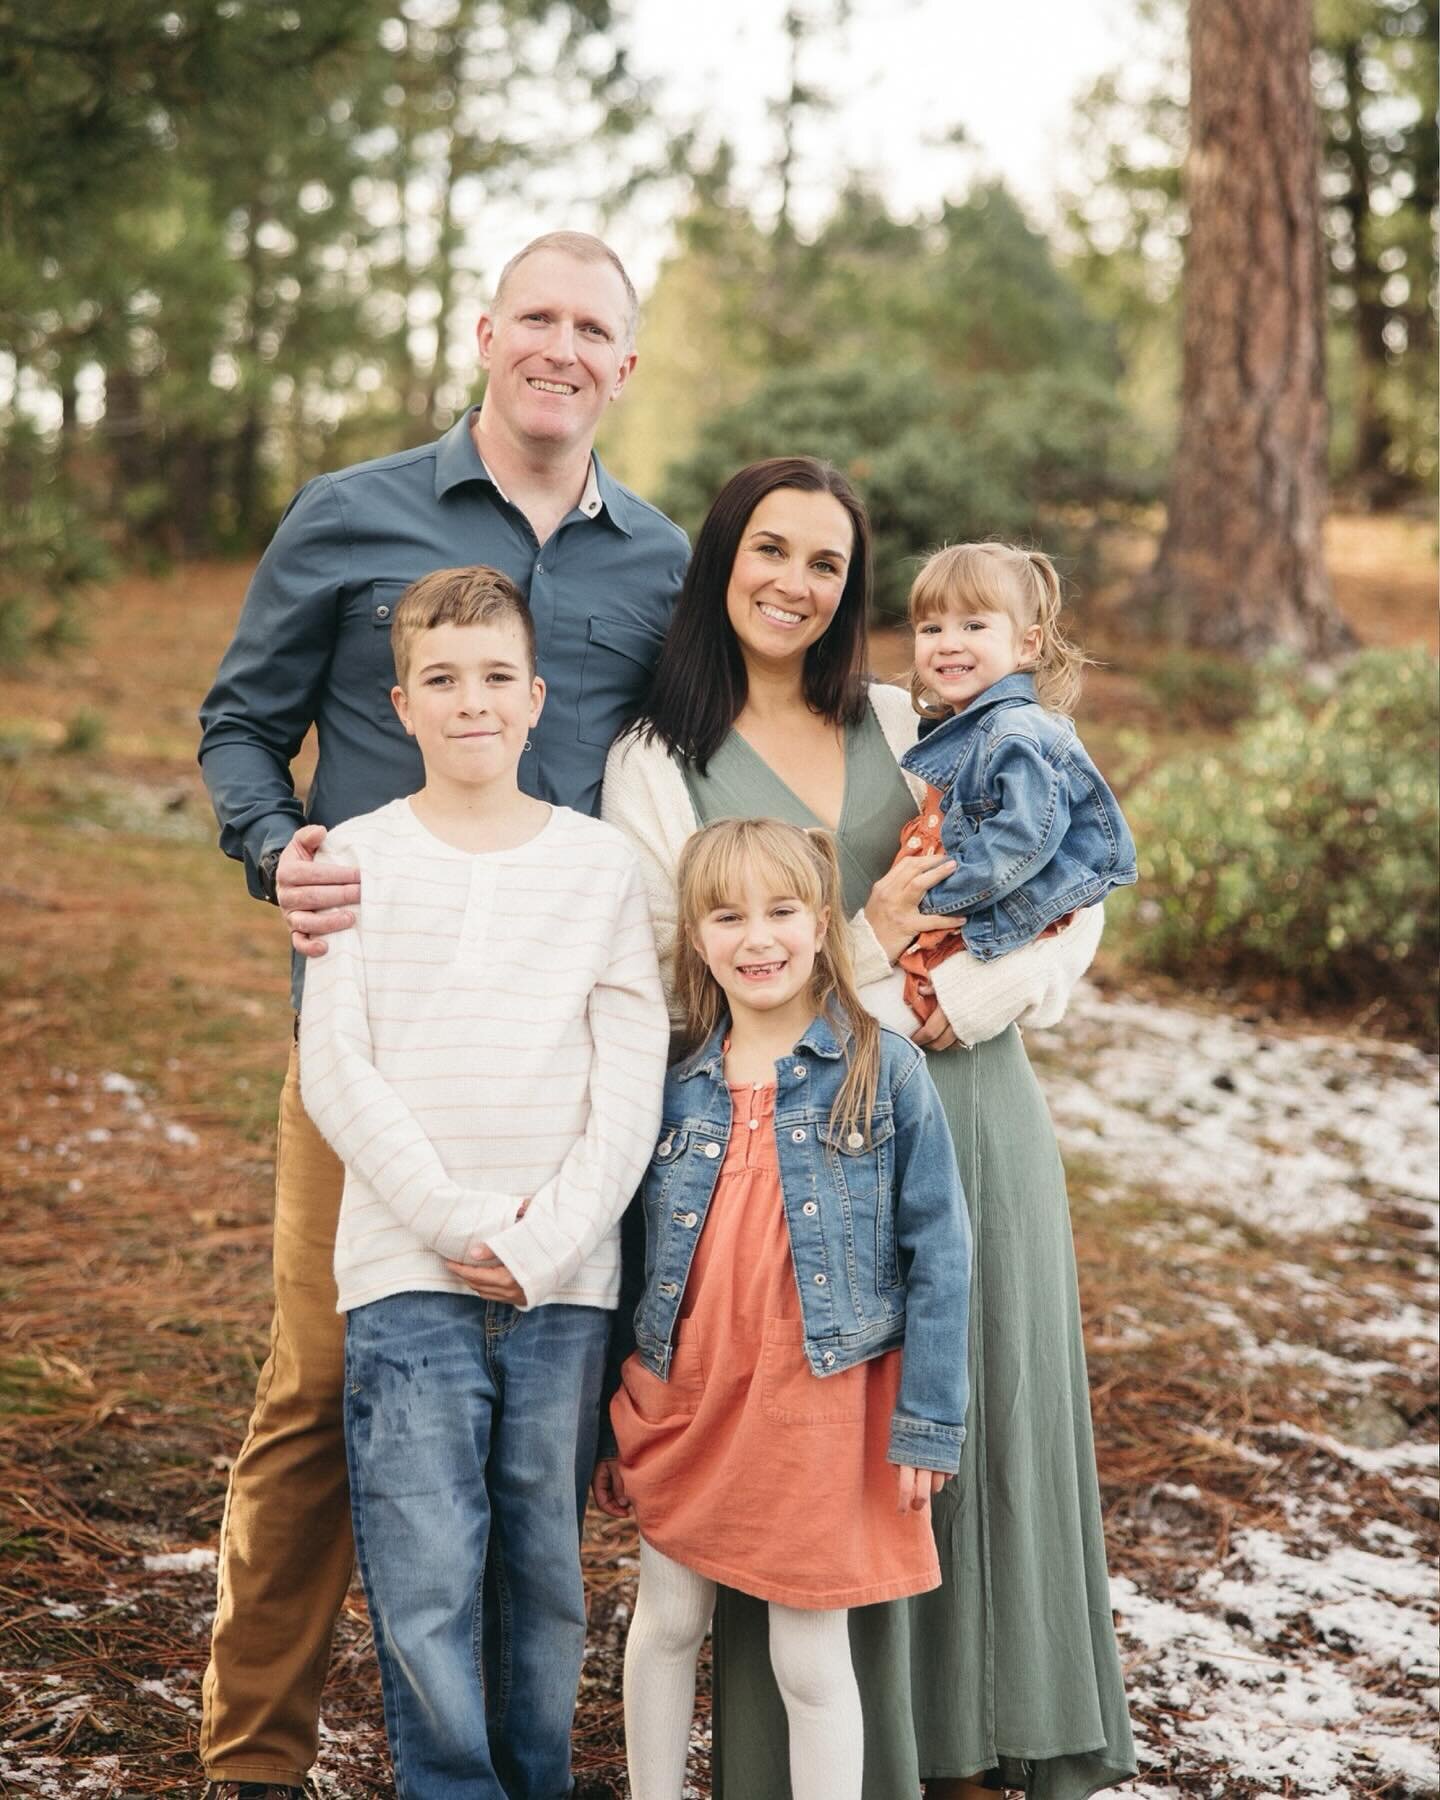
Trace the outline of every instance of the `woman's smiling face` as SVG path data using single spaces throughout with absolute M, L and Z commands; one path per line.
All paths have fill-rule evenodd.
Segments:
M 853 545 L 853 527 L 847 510 L 829 493 L 780 488 L 764 496 L 747 520 L 733 563 L 726 598 L 727 614 L 747 662 L 782 663 L 802 657 L 829 627 L 843 596 Z

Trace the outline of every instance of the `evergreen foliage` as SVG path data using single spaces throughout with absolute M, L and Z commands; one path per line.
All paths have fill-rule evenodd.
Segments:
M 660 487 L 661 503 L 692 531 L 733 469 L 763 456 L 808 453 L 832 460 L 850 476 L 866 499 L 876 531 L 877 603 L 884 614 L 901 614 L 915 562 L 942 542 L 1001 535 L 1076 552 L 1100 510 L 1153 495 L 1149 448 L 1131 428 L 1115 393 L 1116 360 L 1112 340 L 1003 186 L 982 188 L 929 225 L 897 223 L 864 191 L 852 188 L 818 240 L 796 249 L 794 286 L 781 313 L 813 351 L 805 365 L 776 368 L 756 339 L 764 329 L 744 313 L 744 287 L 764 283 L 763 237 L 713 209 L 692 226 L 688 250 L 662 275 L 657 303 L 678 283 L 689 298 L 710 295 L 701 337 L 709 347 L 710 393 L 731 382 L 745 397 L 685 421 L 667 413 L 668 442 L 680 448 Z
M 1427 651 L 1368 651 L 1350 662 L 1329 694 L 1307 692 L 1283 671 L 1271 673 L 1255 720 L 1241 729 L 1229 750 L 1197 759 L 1187 755 L 1165 765 L 1125 799 L 1139 850 L 1141 883 L 1111 904 L 1124 937 L 1144 963 L 1186 980 L 1266 979 L 1300 985 L 1309 1001 L 1393 1001 L 1415 1022 L 1433 1030 L 1434 973 L 1440 950 L 1440 900 L 1434 878 L 1440 714 L 1433 660 Z

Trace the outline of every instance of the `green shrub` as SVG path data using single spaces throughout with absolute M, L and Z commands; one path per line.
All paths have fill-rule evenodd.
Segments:
M 84 623 L 78 607 L 89 590 L 113 572 L 109 556 L 87 517 L 77 506 L 54 495 L 11 508 L 0 522 L 0 671 L 20 670 L 33 656 L 54 656 L 85 642 Z
M 1141 885 L 1118 898 L 1117 917 L 1141 962 L 1186 978 L 1279 979 L 1319 1000 L 1394 1000 L 1412 1020 L 1428 1019 L 1440 933 L 1436 864 L 1440 702 L 1435 661 L 1418 651 L 1364 653 L 1349 664 L 1328 696 L 1300 692 L 1272 677 L 1262 694 L 1260 715 L 1238 733 L 1232 751 L 1166 763 L 1126 799 L 1139 848 Z
M 94 753 L 102 747 L 106 733 L 106 723 L 102 715 L 88 709 L 83 709 L 70 717 L 58 748 L 61 754 L 82 755 Z
M 1260 673 L 1254 665 L 1224 660 L 1208 654 L 1179 650 L 1171 652 L 1146 673 L 1146 682 L 1172 719 L 1181 724 L 1229 728 L 1252 716 L 1257 706 L 1261 682 Z
M 693 534 L 724 482 L 744 464 L 773 455 L 813 454 L 834 463 L 853 480 L 869 511 L 874 534 L 876 606 L 882 618 L 903 618 L 910 581 L 923 557 L 942 543 L 994 536 L 1035 543 L 1066 556 L 1079 554 L 1084 542 L 1064 516 L 1149 498 L 1150 490 L 1137 473 L 1131 432 L 1111 384 L 1090 373 L 1041 369 L 1006 375 L 972 374 L 940 384 L 924 366 L 864 363 L 816 372 L 794 369 L 773 376 L 742 403 L 708 420 L 698 449 L 668 469 L 659 503 Z

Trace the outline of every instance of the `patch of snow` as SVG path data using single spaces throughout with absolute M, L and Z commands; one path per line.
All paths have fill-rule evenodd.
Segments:
M 1428 1312 L 1413 1304 L 1407 1304 L 1389 1316 L 1377 1315 L 1355 1322 L 1352 1328 L 1357 1335 L 1395 1343 L 1419 1341 L 1440 1347 L 1440 1318 L 1434 1311 Z M 1382 1288 L 1381 1293 L 1386 1301 L 1393 1302 L 1393 1294 Z
M 101 1073 L 99 1080 L 103 1092 L 127 1096 L 133 1096 L 139 1093 L 139 1086 L 133 1079 L 121 1073 L 110 1071 Z
M 196 1714 L 199 1709 L 194 1700 L 184 1695 L 177 1695 L 165 1680 L 153 1678 L 138 1680 L 135 1685 L 138 1691 L 151 1694 L 177 1710 L 189 1714 Z
M 1366 1473 L 1392 1476 L 1414 1470 L 1434 1473 L 1440 1466 L 1440 1450 L 1434 1443 L 1402 1443 L 1387 1449 L 1372 1449 L 1344 1443 L 1326 1434 L 1309 1432 L 1291 1421 L 1279 1421 L 1264 1428 L 1267 1435 L 1306 1444 Z
M 1127 1652 L 1127 1678 L 1137 1702 L 1152 1699 L 1174 1717 L 1165 1742 L 1140 1743 L 1142 1763 L 1154 1766 L 1161 1750 L 1169 1773 L 1203 1775 L 1214 1770 L 1285 1793 L 1344 1798 L 1362 1789 L 1366 1761 L 1379 1763 L 1388 1752 L 1398 1773 L 1415 1765 L 1430 1741 L 1429 1723 L 1418 1710 L 1392 1718 L 1396 1733 L 1381 1735 L 1374 1730 L 1375 1701 L 1344 1667 L 1308 1650 L 1273 1656 L 1217 1615 L 1148 1596 L 1126 1578 L 1114 1578 L 1111 1585 L 1121 1641 Z M 1175 1793 L 1136 1786 L 1131 1793 Z
M 183 1552 L 146 1555 L 143 1559 L 144 1568 L 153 1572 L 176 1572 L 193 1573 L 213 1570 L 217 1562 L 217 1550 L 206 1548 L 194 1548 Z
M 169 1144 L 192 1149 L 200 1144 L 200 1139 L 196 1133 L 188 1127 L 180 1123 L 172 1121 L 166 1123 L 163 1128 L 163 1135 Z
M 82 1617 L 82 1610 L 77 1604 L 69 1602 L 59 1602 L 51 1600 L 47 1597 L 42 1597 L 41 1603 L 44 1607 L 49 1617 L 60 1621 L 76 1620 Z
M 1440 1198 L 1440 1119 L 1435 1104 L 1436 1063 L 1414 1049 L 1314 1034 L 1281 1038 L 1227 1016 L 1126 998 L 1106 999 L 1082 983 L 1041 1059 L 1047 1094 L 1064 1149 L 1099 1159 L 1117 1179 L 1133 1181 L 1135 1173 L 1178 1200 L 1212 1206 L 1277 1234 L 1329 1232 L 1365 1219 L 1373 1194 L 1424 1209 L 1427 1236 L 1434 1236 L 1434 1209 Z

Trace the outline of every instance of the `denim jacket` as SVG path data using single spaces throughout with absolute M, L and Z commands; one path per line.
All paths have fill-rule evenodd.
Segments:
M 846 1074 L 844 1043 L 827 1019 L 817 1018 L 776 1068 L 775 1128 L 786 1222 L 803 1318 L 805 1356 L 820 1380 L 904 1345 L 901 1390 L 888 1441 L 890 1461 L 952 1473 L 958 1468 L 968 1396 L 967 1347 L 971 1249 L 968 1217 L 949 1130 L 921 1051 L 902 1037 L 882 1030 L 880 1071 L 869 1143 L 831 1129 L 829 1112 Z M 640 1288 L 633 1214 L 644 1212 L 643 1290 L 634 1313 L 634 1348 L 647 1369 L 668 1381 L 677 1323 L 693 1256 L 712 1200 L 733 1124 L 721 1045 L 729 1022 L 724 1020 L 706 1044 L 668 1072 L 660 1136 L 630 1217 L 624 1285 L 631 1299 Z M 612 1355 L 612 1372 L 626 1346 L 626 1333 Z M 622 1292 L 622 1334 L 628 1300 Z
M 1134 841 L 1113 795 L 1083 747 L 1069 718 L 1046 711 L 1036 700 L 1032 675 L 1016 672 L 995 683 L 904 754 L 901 766 L 941 791 L 941 841 L 958 866 L 921 899 L 921 911 L 944 916 L 965 915 L 965 948 L 984 961 L 1025 946 L 1067 913 L 1098 903 L 1114 888 L 1135 883 L 1138 874 Z

